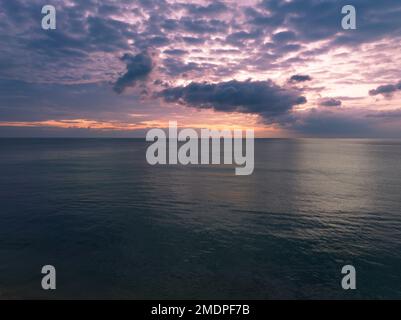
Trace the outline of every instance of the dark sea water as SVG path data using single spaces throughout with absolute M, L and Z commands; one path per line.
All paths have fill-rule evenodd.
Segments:
M 235 176 L 233 166 L 149 166 L 145 160 L 146 143 L 140 140 L 90 139 L 0 139 L 0 298 L 74 298 L 199 299 L 366 298 L 401 298 L 401 143 L 396 141 L 368 140 L 256 140 L 255 145 L 255 170 L 252 176 Z M 52 292 L 41 290 L 41 267 L 48 263 L 57 268 L 57 289 Z M 357 273 L 357 290 L 344 291 L 341 287 L 341 267 L 347 264 L 355 266 Z

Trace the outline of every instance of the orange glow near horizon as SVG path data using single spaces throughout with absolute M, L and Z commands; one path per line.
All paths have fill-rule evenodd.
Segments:
M 160 128 L 165 129 L 169 127 L 169 121 L 174 121 L 171 119 L 149 120 L 134 123 L 115 121 L 98 121 L 86 119 L 70 119 L 66 120 L 25 121 L 7 122 L 0 122 L 0 127 L 22 127 L 39 128 L 74 129 L 85 129 L 105 131 L 124 131 L 149 130 L 155 128 Z M 270 137 L 282 133 L 278 128 L 272 126 L 266 127 L 260 123 L 258 117 L 254 115 L 234 114 L 225 114 L 224 116 L 206 117 L 200 117 L 189 119 L 185 117 L 173 120 L 178 122 L 178 129 L 188 128 L 199 129 L 222 130 L 240 130 L 244 131 L 248 129 L 254 129 L 256 137 Z

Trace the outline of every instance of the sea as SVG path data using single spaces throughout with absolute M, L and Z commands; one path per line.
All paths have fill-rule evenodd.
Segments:
M 256 139 L 255 144 L 255 167 L 252 176 L 235 176 L 234 165 L 148 165 L 145 154 L 149 144 L 142 139 L 0 139 L 0 299 L 385 299 L 401 299 L 401 140 L 340 139 Z M 56 271 L 56 290 L 43 290 L 41 283 L 44 265 L 53 265 Z M 344 290 L 342 268 L 347 265 L 354 266 L 356 288 Z

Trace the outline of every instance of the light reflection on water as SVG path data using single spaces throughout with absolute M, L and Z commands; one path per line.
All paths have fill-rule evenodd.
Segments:
M 232 298 L 251 299 L 280 298 L 401 298 L 401 192 L 401 143 L 394 141 L 364 140 L 257 140 L 255 146 L 255 170 L 252 176 L 235 176 L 233 166 L 148 166 L 145 157 L 146 144 L 140 140 L 74 139 L 57 140 L 45 139 L 10 140 L 4 139 L 0 141 L 2 153 L 0 160 L 0 298 L 22 297 L 27 298 L 59 297 L 76 298 Z M 57 291 L 51 293 L 40 290 L 40 267 L 45 264 L 55 264 L 58 274 Z M 340 288 L 341 266 L 352 263 L 357 269 L 357 291 L 345 292 Z

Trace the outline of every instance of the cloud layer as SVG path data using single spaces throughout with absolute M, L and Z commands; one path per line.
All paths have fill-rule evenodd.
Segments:
M 11 121 L 40 121 L 81 118 L 105 122 L 129 119 L 134 123 L 138 120 L 130 115 L 139 113 L 158 121 L 169 115 L 179 114 L 188 125 L 193 121 L 192 107 L 202 111 L 203 122 L 207 124 L 212 116 L 231 123 L 239 120 L 244 127 L 248 122 L 236 117 L 236 113 L 256 116 L 257 122 L 248 125 L 260 125 L 268 130 L 324 135 L 332 123 L 343 123 L 344 129 L 374 132 L 373 128 L 396 128 L 381 115 L 395 113 L 400 107 L 401 73 L 399 44 L 401 40 L 401 2 L 397 0 L 356 0 L 352 2 L 357 11 L 357 30 L 345 30 L 341 28 L 341 9 L 348 1 L 320 0 L 263 0 L 229 1 L 121 0 L 53 0 L 57 13 L 57 30 L 42 30 L 40 26 L 42 0 L 0 0 L 0 41 L 7 45 L 0 46 L 0 120 L 5 123 Z M 399 135 L 399 130 L 393 130 L 395 136 Z
M 278 86 L 271 81 L 239 81 L 233 80 L 228 82 L 214 83 L 191 83 L 186 86 L 177 87 L 165 89 L 161 92 L 161 96 L 168 102 L 177 102 L 184 103 L 190 106 L 200 108 L 212 108 L 217 111 L 249 113 L 258 114 L 264 118 L 269 120 L 287 113 L 295 106 L 306 103 L 306 98 L 302 96 L 297 91 Z
M 127 64 L 126 65 L 127 70 L 123 75 L 118 78 L 114 86 L 114 90 L 118 93 L 122 93 L 127 87 L 132 86 L 139 80 L 144 80 L 151 72 L 154 66 L 153 63 L 152 58 L 148 52 L 145 52 L 135 55 L 126 54 L 120 59 Z
M 401 81 L 397 84 L 392 84 L 382 85 L 375 89 L 369 91 L 369 93 L 371 96 L 375 96 L 381 94 L 385 96 L 390 96 L 395 92 L 401 90 Z

